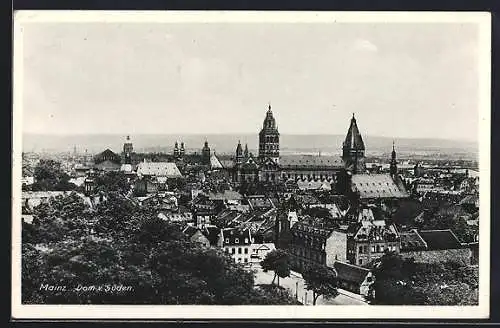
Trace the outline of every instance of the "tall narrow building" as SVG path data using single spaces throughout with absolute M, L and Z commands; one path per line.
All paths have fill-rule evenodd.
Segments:
M 133 145 L 131 141 L 130 140 L 130 136 L 128 136 L 127 135 L 126 140 L 123 146 L 123 152 L 124 164 L 131 164 L 131 157 L 133 150 Z
M 248 146 L 249 145 L 245 144 L 244 154 L 244 158 L 247 159 L 249 157 L 249 153 Z
M 243 151 L 242 146 L 240 141 L 238 141 L 238 144 L 236 150 L 236 157 L 235 162 L 237 165 L 242 164 L 243 160 Z
M 272 159 L 275 163 L 279 163 L 279 137 L 280 135 L 277 128 L 276 121 L 271 110 L 271 106 L 269 104 L 267 113 L 263 123 L 263 127 L 259 134 L 259 151 L 258 156 L 260 161 L 263 161 L 268 158 Z
M 398 171 L 397 166 L 396 154 L 394 142 L 393 143 L 393 147 L 391 156 L 390 167 L 390 173 L 393 178 L 397 176 Z
M 202 149 L 202 163 L 205 165 L 210 165 L 210 162 L 211 152 L 210 148 L 208 144 L 208 141 L 205 141 L 204 146 Z
M 353 174 L 364 173 L 366 169 L 365 162 L 365 146 L 357 125 L 355 117 L 354 112 L 349 127 L 344 143 L 343 141 L 342 155 L 342 159 L 344 163 L 345 168 L 353 173 Z
M 177 140 L 174 145 L 174 149 L 173 154 L 175 158 L 178 158 L 180 154 L 179 146 Z
M 180 153 L 180 155 L 181 157 L 185 155 L 185 149 L 184 142 L 181 142 Z

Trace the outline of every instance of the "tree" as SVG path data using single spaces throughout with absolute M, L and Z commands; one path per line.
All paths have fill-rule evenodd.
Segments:
M 267 253 L 266 257 L 260 263 L 264 272 L 274 271 L 274 276 L 272 282 L 273 285 L 277 276 L 278 278 L 278 286 L 279 284 L 279 277 L 284 278 L 290 276 L 290 264 L 289 255 L 283 250 L 278 249 Z
M 253 273 L 245 270 L 242 265 L 236 263 L 220 249 L 205 249 L 187 239 L 179 226 L 159 219 L 146 208 L 141 207 L 119 193 L 106 193 L 106 202 L 91 209 L 77 194 L 52 199 L 47 203 L 34 209 L 36 218 L 32 224 L 23 224 L 22 257 L 22 303 L 44 304 L 223 304 L 227 305 L 250 304 L 293 304 L 288 294 L 277 288 L 255 288 Z M 80 286 L 102 286 L 103 290 L 88 292 L 74 292 Z M 105 289 L 109 286 L 123 286 L 127 289 L 111 293 Z M 68 290 L 44 290 L 44 287 L 66 285 Z
M 130 185 L 128 181 L 127 177 L 123 172 L 119 172 L 111 171 L 112 172 L 107 172 L 95 178 L 95 191 L 98 192 L 102 191 L 107 192 L 113 191 L 114 192 L 127 193 L 130 189 Z
M 65 191 L 74 190 L 77 186 L 69 182 L 70 176 L 63 171 L 61 167 L 61 163 L 51 160 L 40 160 L 40 162 L 36 165 L 34 173 L 35 181 L 33 185 L 31 186 L 31 190 L 36 191 Z
M 305 282 L 306 288 L 313 291 L 313 305 L 316 305 L 316 302 L 319 296 L 323 295 L 323 297 L 328 298 L 335 298 L 338 294 L 337 286 L 338 284 L 337 274 L 335 270 L 326 266 L 322 265 L 313 265 L 307 267 L 303 273 L 303 277 Z

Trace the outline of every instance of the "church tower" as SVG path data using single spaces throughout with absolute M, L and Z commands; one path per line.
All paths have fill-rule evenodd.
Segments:
M 209 165 L 210 163 L 210 156 L 211 156 L 210 152 L 211 152 L 210 148 L 208 144 L 208 141 L 205 141 L 204 146 L 202 149 L 202 163 L 206 165 Z
M 236 154 L 235 163 L 238 165 L 243 163 L 243 151 L 242 146 L 240 141 L 238 141 L 238 144 L 236 150 Z
M 249 158 L 249 153 L 248 146 L 249 145 L 245 144 L 244 154 L 244 158 L 247 159 Z
M 350 171 L 354 174 L 360 173 L 364 173 L 366 169 L 365 164 L 365 146 L 357 125 L 355 117 L 354 112 L 349 127 L 344 143 L 343 141 L 342 155 L 342 159 L 344 162 L 345 168 Z
M 180 154 L 179 145 L 178 147 L 178 143 L 176 140 L 174 147 L 174 151 L 173 153 L 175 158 L 178 158 Z
M 133 145 L 131 141 L 130 140 L 130 136 L 128 136 L 127 135 L 126 140 L 123 146 L 123 152 L 124 164 L 131 164 L 131 157 L 133 150 Z
M 185 151 L 184 142 L 181 142 L 180 153 L 180 155 L 181 157 L 185 155 Z
M 271 110 L 271 105 L 269 105 L 267 113 L 263 123 L 263 127 L 259 134 L 259 151 L 258 156 L 261 161 L 267 158 L 271 158 L 274 162 L 279 163 L 279 134 L 276 123 L 275 119 Z
M 396 154 L 394 142 L 393 143 L 393 147 L 391 156 L 390 167 L 390 174 L 393 178 L 394 177 L 396 176 L 398 172 L 397 165 Z

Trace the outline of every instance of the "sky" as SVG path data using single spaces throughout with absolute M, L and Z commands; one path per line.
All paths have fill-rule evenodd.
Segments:
M 23 25 L 23 132 L 47 134 L 93 134 L 258 133 L 270 102 L 281 134 L 345 134 L 354 112 L 361 132 L 366 135 L 409 138 L 438 138 L 477 141 L 478 130 L 478 26 L 472 23 L 300 23 L 72 23 L 27 23 Z

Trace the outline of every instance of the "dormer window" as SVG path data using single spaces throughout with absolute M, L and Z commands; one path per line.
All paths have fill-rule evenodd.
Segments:
M 248 238 L 245 238 L 245 243 L 248 243 Z
M 229 243 L 229 238 L 226 238 L 225 241 L 227 243 Z
M 239 242 L 239 238 L 235 238 L 235 243 L 238 244 Z

